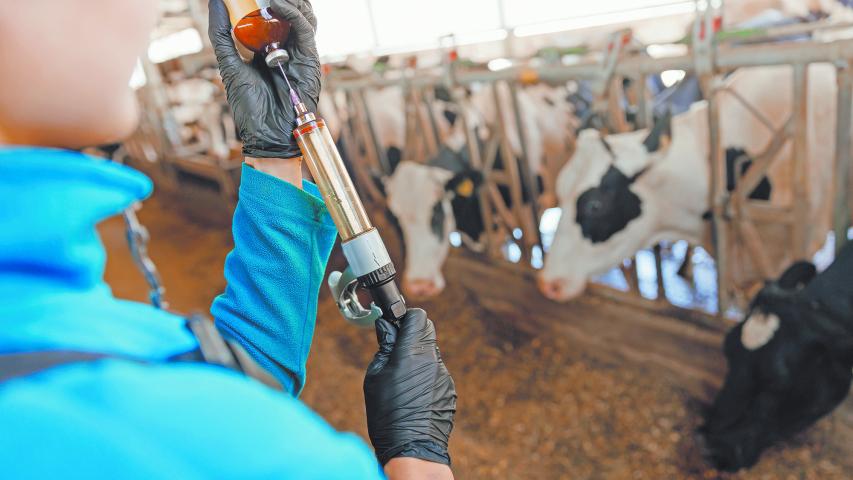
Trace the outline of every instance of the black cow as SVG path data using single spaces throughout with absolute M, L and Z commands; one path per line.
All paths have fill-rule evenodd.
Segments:
M 724 347 L 729 369 L 724 385 L 707 414 L 706 422 L 702 429 L 711 461 L 721 470 L 734 471 L 753 466 L 766 448 L 807 428 L 838 406 L 846 397 L 851 385 L 853 362 L 853 244 L 847 243 L 831 267 L 817 275 L 814 265 L 805 261 L 794 264 L 776 281 L 768 282 L 755 298 L 745 321 L 734 328 L 727 334 Z

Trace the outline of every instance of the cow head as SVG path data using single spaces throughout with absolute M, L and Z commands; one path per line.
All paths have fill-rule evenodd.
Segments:
M 848 394 L 853 376 L 853 343 L 847 317 L 841 318 L 823 305 L 813 287 L 821 283 L 814 266 L 807 262 L 798 262 L 787 270 L 778 280 L 768 283 L 756 296 L 744 321 L 730 331 L 725 339 L 725 353 L 729 368 L 724 384 L 708 413 L 702 432 L 708 457 L 720 470 L 735 471 L 753 466 L 766 448 L 803 430 L 838 406 Z M 848 264 L 845 268 L 845 279 L 849 268 Z
M 639 180 L 651 169 L 662 152 L 661 141 L 668 125 L 668 118 L 657 124 L 651 132 L 635 132 L 604 137 L 596 130 L 585 130 L 579 135 L 575 154 L 557 178 L 557 189 L 562 215 L 552 244 L 539 277 L 539 288 L 545 296 L 556 301 L 565 301 L 575 298 L 583 292 L 590 277 L 604 273 L 651 242 L 657 228 L 658 221 L 655 208 L 648 208 L 652 198 L 651 185 L 639 185 Z
M 403 161 L 385 184 L 389 208 L 402 227 L 406 254 L 406 268 L 403 284 L 405 293 L 413 297 L 429 297 L 440 293 L 446 285 L 441 269 L 449 250 L 449 233 L 457 231 L 477 242 L 484 229 L 477 192 L 483 180 L 482 174 L 467 167 L 455 171 L 437 166 Z

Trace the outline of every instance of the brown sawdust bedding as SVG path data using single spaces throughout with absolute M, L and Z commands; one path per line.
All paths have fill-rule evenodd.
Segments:
M 442 353 L 456 381 L 459 394 L 459 409 L 450 447 L 457 479 L 832 479 L 853 478 L 853 448 L 844 426 L 849 405 L 787 444 L 769 450 L 754 469 L 734 475 L 722 475 L 706 466 L 696 443 L 694 431 L 699 424 L 702 406 L 669 378 L 633 364 L 603 359 L 566 336 L 522 333 L 496 323 L 465 289 L 455 288 L 452 278 L 442 298 L 420 303 L 437 323 Z M 230 231 L 224 224 L 204 226 L 164 207 L 157 198 L 147 202 L 140 216 L 152 233 L 151 257 L 160 265 L 173 308 L 183 311 L 203 310 L 223 287 L 222 262 L 230 247 Z M 330 298 L 321 298 L 315 338 L 308 367 L 308 383 L 301 398 L 338 429 L 352 431 L 367 438 L 361 387 L 364 370 L 376 348 L 373 332 L 344 324 Z M 138 300 L 146 299 L 145 286 L 125 250 L 121 219 L 111 219 L 100 228 L 111 257 L 106 276 L 117 295 Z

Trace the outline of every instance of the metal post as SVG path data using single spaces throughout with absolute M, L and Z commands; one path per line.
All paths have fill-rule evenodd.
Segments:
M 457 90 L 452 83 L 446 85 L 451 93 L 451 100 L 459 107 L 460 111 L 457 117 L 465 133 L 466 145 L 468 150 L 472 168 L 478 169 L 482 169 L 484 165 L 484 161 L 481 155 L 479 140 L 479 136 L 468 120 L 465 109 L 464 98 Z M 499 254 L 499 243 L 493 239 L 494 221 L 489 198 L 489 187 L 479 189 L 480 210 L 485 226 L 485 247 L 487 251 L 494 255 Z M 446 78 L 452 80 L 454 77 L 452 70 L 452 64 L 447 66 Z M 488 172 L 483 172 L 486 177 L 486 184 L 490 181 L 487 175 Z
M 427 145 L 426 151 L 429 156 L 433 156 L 437 155 L 442 143 L 442 139 L 435 116 L 435 113 L 432 107 L 433 103 L 428 98 L 424 89 L 420 89 L 417 101 L 418 100 L 421 112 L 420 119 L 425 130 L 429 132 L 428 138 L 425 140 Z
M 373 0 L 365 0 L 368 12 L 369 18 L 369 22 L 370 30 L 373 42 L 373 49 L 378 48 L 380 44 L 377 29 L 377 24 L 375 18 Z
M 835 171 L 833 226 L 835 237 L 836 254 L 844 246 L 850 224 L 849 197 L 848 191 L 850 178 L 851 162 L 851 114 L 853 110 L 853 78 L 849 61 L 844 61 L 839 63 L 837 71 L 837 102 L 836 160 Z
M 653 113 L 647 100 L 647 90 L 646 77 L 643 75 L 633 78 L 637 86 L 637 114 L 636 125 L 638 129 L 649 128 L 653 123 L 652 119 Z M 665 288 L 662 253 L 663 249 L 661 243 L 659 243 L 653 246 L 657 283 L 657 300 L 661 302 L 668 302 Z
M 401 86 L 403 100 L 404 120 L 404 135 L 403 158 L 412 159 L 425 158 L 426 154 L 423 149 L 424 132 L 419 131 L 418 118 L 419 114 L 415 91 L 415 87 L 408 83 Z
M 389 175 L 392 174 L 390 164 L 377 136 L 363 90 L 355 92 L 356 101 L 358 102 L 358 110 L 362 118 L 358 122 L 362 128 L 362 133 L 366 138 L 366 142 L 368 149 L 374 156 L 374 158 L 384 173 Z
M 512 83 L 508 83 L 509 91 L 512 101 L 512 108 L 521 146 L 522 153 L 520 173 L 521 180 L 529 193 L 530 197 L 530 213 L 533 225 L 526 225 L 531 232 L 525 232 L 525 242 L 529 248 L 536 246 L 543 248 L 540 236 L 539 227 L 540 214 L 538 206 L 538 200 L 542 192 L 540 192 L 535 177 L 538 172 L 534 172 L 530 168 L 531 161 L 529 153 L 528 136 L 526 126 L 522 119 L 521 106 L 518 97 L 518 88 Z
M 660 302 L 667 302 L 667 299 L 665 287 L 663 267 L 662 250 L 663 250 L 662 245 L 659 243 L 653 246 L 653 252 L 655 261 L 656 279 L 657 294 L 656 299 Z
M 500 26 L 507 34 L 504 43 L 504 56 L 507 58 L 513 58 L 515 54 L 514 47 L 514 42 L 515 36 L 514 29 L 509 27 L 509 24 L 507 20 L 505 0 L 496 0 Z
M 792 111 L 794 123 L 792 152 L 793 156 L 793 204 L 794 222 L 791 227 L 792 252 L 795 259 L 805 259 L 808 255 L 807 229 L 811 228 L 809 218 L 808 157 L 808 65 L 798 63 L 793 66 L 793 84 Z
M 728 194 L 725 187 L 725 161 L 720 133 L 720 119 L 718 101 L 716 93 L 716 76 L 710 74 L 702 79 L 704 93 L 707 99 L 708 107 L 709 142 L 709 161 L 710 169 L 709 202 L 712 214 L 711 224 L 712 238 L 717 269 L 718 299 L 719 316 L 724 317 L 729 308 L 730 304 L 729 288 L 730 290 L 729 265 L 727 210 L 728 202 Z
M 640 75 L 634 78 L 637 84 L 637 103 L 637 126 L 639 129 L 652 127 L 653 123 L 653 109 L 649 107 L 649 103 L 647 98 L 648 92 L 647 90 L 646 75 Z
M 208 51 L 212 51 L 212 46 L 207 32 L 209 23 L 208 19 L 207 2 L 203 2 L 200 0 L 188 0 L 187 3 L 189 13 L 199 32 L 204 50 Z
M 347 112 L 345 123 L 341 130 L 341 137 L 343 141 L 344 149 L 343 153 L 345 158 L 351 162 L 357 181 L 357 188 L 360 194 L 371 206 L 376 207 L 384 203 L 384 199 L 368 169 L 367 148 L 364 144 L 364 137 L 360 143 L 357 135 L 359 128 L 352 125 L 357 122 L 357 108 L 354 104 L 353 92 L 345 92 Z
M 525 219 L 523 201 L 522 186 L 523 178 L 518 164 L 518 160 L 513 150 L 510 140 L 510 128 L 505 121 L 504 107 L 500 99 L 499 83 L 492 85 L 493 100 L 495 105 L 496 117 L 495 121 L 501 141 L 500 153 L 504 163 L 504 168 L 509 176 L 509 184 L 510 192 L 513 204 L 511 208 L 518 226 L 525 227 Z M 522 259 L 526 260 L 530 260 L 530 252 L 526 247 L 523 251 Z M 523 132 L 517 132 L 520 138 Z M 511 88 L 508 95 L 512 95 Z M 526 154 L 522 151 L 522 155 Z

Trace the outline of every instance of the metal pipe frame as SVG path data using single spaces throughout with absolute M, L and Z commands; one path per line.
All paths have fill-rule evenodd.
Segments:
M 520 163 L 520 172 L 521 180 L 529 194 L 529 199 L 528 211 L 524 214 L 529 214 L 531 218 L 525 218 L 523 224 L 525 228 L 523 240 L 526 247 L 525 252 L 529 256 L 532 248 L 537 246 L 543 249 L 538 223 L 541 217 L 538 206 L 538 200 L 541 193 L 535 180 L 537 172 L 530 170 L 530 161 L 527 129 L 522 118 L 520 102 L 518 96 L 518 87 L 513 83 L 508 83 L 509 91 L 512 103 L 511 108 L 515 121 L 515 127 L 518 133 L 521 146 L 522 157 Z
M 730 311 L 733 292 L 728 264 L 731 258 L 733 233 L 738 232 L 748 250 L 760 251 L 761 241 L 754 221 L 786 223 L 791 227 L 792 254 L 800 259 L 807 251 L 805 226 L 808 222 L 807 198 L 808 193 L 806 128 L 807 118 L 808 65 L 812 63 L 833 63 L 838 65 L 838 114 L 834 210 L 833 219 L 837 238 L 845 237 L 850 221 L 848 188 L 851 171 L 850 131 L 853 112 L 853 76 L 847 59 L 853 59 L 853 38 L 828 42 L 810 41 L 776 44 L 731 45 L 714 43 L 705 38 L 708 49 L 701 55 L 701 45 L 694 44 L 694 51 L 684 55 L 656 59 L 641 55 L 621 58 L 613 67 L 612 74 L 617 78 L 625 76 L 642 80 L 648 75 L 667 70 L 682 70 L 698 74 L 708 102 L 709 132 L 711 229 L 718 274 L 719 313 L 722 317 Z M 726 190 L 725 156 L 721 138 L 718 100 L 715 95 L 721 88 L 721 76 L 735 69 L 776 65 L 793 65 L 794 83 L 792 116 L 783 127 L 775 131 L 771 141 L 732 194 Z M 505 82 L 514 87 L 534 78 L 543 83 L 560 84 L 579 79 L 601 79 L 602 59 L 592 58 L 573 65 L 563 66 L 517 66 L 497 71 L 460 70 L 455 64 L 443 69 L 424 70 L 406 78 L 385 78 L 329 79 L 328 87 L 347 91 L 393 86 L 464 86 L 476 83 L 496 84 Z M 789 210 L 749 203 L 742 193 L 758 181 L 788 140 L 793 144 L 794 204 Z M 492 200 L 488 187 L 482 193 L 484 219 L 487 223 L 487 241 L 495 234 L 492 208 L 485 206 Z M 475 132 L 466 127 L 472 163 L 482 165 L 491 159 L 481 159 Z M 641 97 L 639 124 L 647 124 L 652 112 Z M 759 269 L 766 274 L 770 273 L 767 259 L 755 257 Z M 519 134 L 524 136 L 514 91 L 514 107 Z M 498 121 L 504 144 L 507 132 L 500 114 Z M 767 122 L 759 112 L 755 112 L 759 121 Z M 522 140 L 525 157 L 529 150 Z M 492 244 L 491 252 L 500 246 Z
M 714 60 L 714 73 L 721 74 L 740 68 L 779 65 L 819 63 L 833 63 L 840 59 L 853 58 L 853 38 L 828 42 L 805 41 L 786 44 L 729 46 L 718 46 Z M 596 60 L 586 60 L 577 64 L 562 66 L 516 66 L 497 71 L 457 71 L 454 76 L 454 82 L 462 85 L 474 83 L 493 83 L 499 81 L 519 81 L 532 75 L 543 83 L 560 84 L 579 79 L 594 79 L 600 76 L 601 62 Z M 624 57 L 615 67 L 614 74 L 624 76 L 645 76 L 667 70 L 683 70 L 692 73 L 695 69 L 695 60 L 692 54 L 659 58 L 643 56 Z M 410 78 L 379 78 L 371 77 L 343 80 L 330 77 L 328 83 L 330 88 L 349 90 L 371 87 L 399 86 L 405 83 L 421 86 L 444 84 L 446 78 L 441 71 L 425 70 Z
M 511 144 L 509 126 L 504 123 L 506 105 L 502 105 L 500 91 L 503 83 L 496 83 L 491 86 L 493 101 L 495 105 L 497 133 L 500 143 L 499 152 L 503 161 L 504 170 L 509 177 L 506 183 L 510 190 L 510 195 L 513 203 L 510 209 L 513 213 L 515 224 L 520 228 L 527 238 L 530 233 L 525 217 L 522 187 L 524 180 L 519 167 L 519 163 Z M 522 258 L 527 262 L 530 258 L 530 251 L 524 247 Z M 526 160 L 526 152 L 522 151 L 522 154 Z M 497 239 L 493 239 L 498 243 L 504 243 Z M 525 148 L 522 140 L 522 150 Z M 521 136 L 522 132 L 517 132 Z
M 845 243 L 850 225 L 849 191 L 851 168 L 851 115 L 853 115 L 853 76 L 850 61 L 837 62 L 837 83 L 838 87 L 837 96 L 838 107 L 837 111 L 836 152 L 833 217 L 833 228 L 835 236 L 836 253 L 838 253 Z

